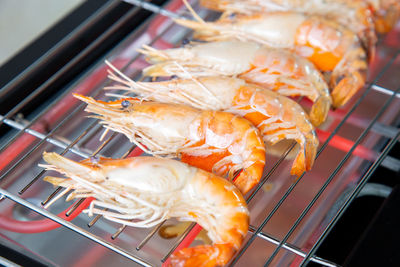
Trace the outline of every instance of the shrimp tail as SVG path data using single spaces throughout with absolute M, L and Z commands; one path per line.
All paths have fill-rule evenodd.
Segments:
M 331 98 L 328 96 L 322 95 L 318 97 L 318 98 L 314 103 L 311 110 L 309 115 L 311 121 L 314 126 L 318 126 L 322 124 L 326 119 L 332 102 Z
M 235 251 L 232 245 L 226 244 L 216 244 L 212 245 L 205 245 L 187 248 L 185 248 L 173 253 L 170 258 L 170 266 L 201 266 L 205 267 L 210 266 L 225 266 L 229 261 L 233 255 Z
M 313 166 L 316 155 L 319 142 L 318 141 L 317 137 L 313 134 L 309 133 L 307 137 L 306 135 L 306 140 L 304 144 L 301 144 L 301 147 L 296 157 L 291 169 L 291 175 L 295 175 L 299 178 L 303 173 L 305 171 L 309 171 L 312 167 Z
M 335 68 L 332 73 L 330 81 L 330 87 L 334 89 L 331 94 L 334 108 L 337 108 L 344 105 L 364 86 L 366 78 L 367 68 L 367 57 L 365 52 L 363 48 L 358 46 L 358 48 L 348 52 L 348 53 Z
M 260 161 L 255 163 L 251 166 L 247 168 L 240 170 L 239 169 L 240 173 L 234 181 L 234 184 L 245 194 L 251 190 L 260 180 L 261 179 L 256 179 L 256 177 L 262 177 L 263 170 L 265 165 L 265 161 Z

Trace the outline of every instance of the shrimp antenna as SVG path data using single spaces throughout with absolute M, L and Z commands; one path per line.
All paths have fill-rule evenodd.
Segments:
M 189 78 L 201 87 L 207 93 L 214 98 L 217 102 L 222 103 L 220 99 L 215 96 L 207 87 L 196 78 L 180 64 L 176 61 L 173 61 L 174 64 L 184 73 L 189 76 Z
M 170 11 L 160 7 L 151 3 L 146 2 L 142 0 L 123 0 L 126 2 L 135 5 L 152 12 L 155 13 L 168 17 L 174 20 L 178 19 L 182 19 L 187 20 L 186 18 L 182 16 Z M 207 23 L 194 11 L 192 7 L 188 2 L 187 0 L 182 0 L 184 4 L 196 21 L 197 21 L 203 24 Z
M 182 0 L 186 7 L 190 12 L 196 21 L 201 22 L 201 23 L 206 24 L 206 22 L 195 12 L 190 4 L 189 4 L 187 0 Z

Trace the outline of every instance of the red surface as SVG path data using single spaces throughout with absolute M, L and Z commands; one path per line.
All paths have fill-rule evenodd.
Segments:
M 10 231 L 14 232 L 23 233 L 28 233 L 28 234 L 44 232 L 52 230 L 61 226 L 58 223 L 49 219 L 45 219 L 33 221 L 22 221 L 11 219 L 12 215 L 12 206 L 10 206 L 8 210 L 0 214 L 0 228 Z M 90 203 L 95 198 L 87 198 L 68 216 L 64 215 L 75 203 L 65 210 L 57 215 L 60 218 L 68 221 L 72 220 L 78 216 L 82 211 L 88 207 Z
M 182 241 L 177 247 L 174 251 L 178 251 L 184 248 L 185 248 L 189 247 L 191 243 L 195 240 L 196 236 L 199 234 L 202 229 L 203 228 L 199 225 L 197 223 L 194 227 Z M 162 265 L 164 267 L 169 266 L 170 261 L 169 257 Z
M 329 145 L 345 152 L 347 152 L 354 146 L 354 142 L 342 137 L 338 136 L 339 135 L 334 135 L 332 139 L 329 141 Z M 375 161 L 378 155 L 378 153 L 367 148 L 361 145 L 358 145 L 355 149 L 352 154 L 364 159 L 371 161 Z M 322 143 L 325 142 L 331 133 L 318 129 L 316 131 L 321 144 Z
M 52 230 L 60 226 L 58 223 L 48 219 L 27 222 L 10 219 L 3 215 L 0 215 L 0 227 L 10 231 L 25 233 L 37 233 Z M 44 115 L 42 118 L 32 125 L 31 129 L 44 133 L 46 129 L 50 128 L 76 105 L 77 101 L 70 93 L 66 98 Z M 32 145 L 36 138 L 24 132 L 20 137 L 15 140 L 13 144 L 0 153 L 0 170 L 2 170 L 26 150 L 30 146 Z M 103 81 L 107 74 L 106 71 L 107 67 L 105 66 L 95 72 L 75 89 L 74 92 L 85 95 L 93 88 Z M 355 143 L 339 136 L 334 136 L 328 145 L 347 152 Z M 201 226 L 196 225 L 175 250 L 175 251 L 189 246 L 201 230 Z M 150 26 L 149 31 L 151 38 L 155 38 L 165 22 L 167 18 L 161 16 L 157 16 Z M 358 145 L 353 154 L 368 160 L 376 160 L 377 153 Z M 66 220 L 72 220 L 84 209 L 89 205 L 92 199 L 87 199 L 69 216 L 65 217 L 65 211 L 57 215 Z M 387 42 L 393 45 L 398 45 L 399 41 L 395 35 L 389 33 L 386 38 Z M 182 1 L 174 1 L 166 8 L 172 11 L 178 10 L 182 5 Z M 155 44 L 165 49 L 173 46 L 170 43 L 160 38 Z M 323 143 L 331 133 L 321 130 L 317 130 L 318 136 Z M 337 110 L 334 112 L 330 111 L 330 115 L 340 120 L 343 116 L 343 111 Z M 138 156 L 144 152 L 139 148 L 135 148 L 128 156 Z M 123 66 L 128 60 L 116 60 L 113 63 L 117 68 Z M 170 260 L 167 260 L 162 266 L 168 266 Z M 303 258 L 299 257 L 293 263 L 297 262 Z

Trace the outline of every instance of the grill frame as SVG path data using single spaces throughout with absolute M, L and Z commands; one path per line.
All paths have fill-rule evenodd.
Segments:
M 337 266 L 335 264 L 323 259 L 314 256 L 315 250 L 345 209 L 348 206 L 344 206 L 328 226 L 321 237 L 309 251 L 305 252 L 301 249 L 287 242 L 291 234 L 304 217 L 327 186 L 354 151 L 358 146 L 362 139 L 371 129 L 378 118 L 385 110 L 381 109 L 378 113 L 376 118 L 372 121 L 364 132 L 350 150 L 337 168 L 329 177 L 321 190 L 305 210 L 304 215 L 301 215 L 285 237 L 280 240 L 262 231 L 264 227 L 301 180 L 303 176 L 290 186 L 287 191 L 278 202 L 273 210 L 258 227 L 250 226 L 251 237 L 250 240 L 253 240 L 259 237 L 278 246 L 275 251 L 266 264 L 271 263 L 275 255 L 283 248 L 290 250 L 303 258 L 302 264 L 306 264 L 310 259 L 326 266 Z M 151 266 L 151 264 L 133 254 L 103 239 L 98 237 L 66 220 L 61 219 L 55 215 L 33 204 L 28 202 L 22 198 L 1 188 L 0 191 L 1 198 L 7 198 L 28 208 L 76 232 L 97 243 L 102 245 L 127 258 L 145 266 Z M 380 90 L 387 93 L 393 92 L 390 101 L 398 97 L 398 89 L 396 92 L 379 86 L 375 83 L 385 74 L 387 68 L 391 66 L 400 53 L 400 48 L 395 55 L 379 73 L 372 83 L 368 85 L 361 96 L 344 117 L 319 150 L 317 156 L 327 147 L 329 142 L 337 133 L 371 90 Z M 397 140 L 399 135 L 399 130 L 397 130 L 388 145 L 371 166 L 370 171 L 367 171 L 344 205 L 348 205 L 361 189 L 368 179 L 374 168 L 381 164 L 390 149 Z M 52 135 L 75 113 L 71 113 L 66 117 L 46 135 L 39 137 L 42 140 L 28 153 L 6 172 L 0 177 L 0 181 L 2 180 L 27 157 L 40 146 L 45 143 L 55 140 Z M 249 197 L 250 202 L 264 184 L 280 165 L 290 151 L 292 147 L 289 148 L 272 167 Z M 55 100 L 53 105 L 48 106 L 48 110 L 44 110 L 26 125 L 19 124 L 19 134 L 26 132 L 29 134 L 33 133 L 31 127 L 35 124 L 36 120 L 40 118 L 52 108 L 59 100 Z M 189 229 L 175 243 L 161 261 L 165 260 L 172 253 L 173 249 L 186 239 L 191 229 Z M 253 241 L 249 241 L 248 240 L 230 264 L 233 265 L 238 261 Z M 143 24 L 130 37 L 140 34 L 159 14 L 155 14 Z M 113 140 L 117 134 L 113 134 L 98 147 L 99 148 L 90 155 L 94 156 L 101 152 L 101 149 Z M 63 150 L 63 155 L 69 151 L 74 153 L 72 148 L 83 136 L 74 140 L 68 144 L 64 144 Z M 71 92 L 87 76 L 84 76 L 68 88 L 58 99 L 63 98 Z M 149 45 L 157 41 L 166 32 L 174 25 L 171 21 L 169 26 L 156 36 Z M 0 119 L 0 123 L 15 122 L 11 121 L 10 117 L 15 115 L 14 110 Z M 105 84 L 101 83 L 91 95 L 97 95 Z M 44 201 L 44 205 L 61 190 L 59 188 Z M 125 229 L 122 226 L 117 232 L 112 235 L 113 240 Z M 128 67 L 139 58 L 139 55 L 127 63 L 126 67 Z M 28 185 L 39 179 L 43 173 L 39 173 Z M 139 250 L 146 242 L 147 236 L 138 246 Z M 129 154 L 136 148 L 133 145 L 124 156 Z M 82 103 L 75 109 L 76 112 L 82 109 L 83 105 Z M 94 70 L 103 63 L 98 63 L 89 73 Z M 20 192 L 22 195 L 29 187 L 25 187 Z M 3 145 L 0 150 L 4 150 L 9 145 Z M 96 219 L 95 217 L 90 224 L 94 225 Z M 77 206 L 71 208 L 68 212 L 72 212 Z M 159 12 L 166 14 L 163 9 L 159 9 Z M 96 127 L 95 122 L 93 122 L 92 127 Z M 126 71 L 123 67 L 121 71 Z M 41 86 L 36 90 L 41 90 Z M 33 97 L 38 93 L 33 93 Z M 115 52 L 113 50 L 110 55 Z M 9 142 L 12 143 L 14 139 Z

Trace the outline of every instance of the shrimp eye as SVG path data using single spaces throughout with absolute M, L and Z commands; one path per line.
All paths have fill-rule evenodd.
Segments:
M 100 163 L 99 162 L 99 158 L 95 156 L 93 156 L 89 158 L 90 162 L 94 164 Z
M 232 13 L 228 15 L 228 18 L 232 20 L 236 18 L 236 14 L 234 13 Z
M 182 40 L 182 44 L 183 46 L 189 44 L 190 42 L 191 41 L 187 38 L 185 38 Z
M 126 108 L 130 106 L 131 104 L 128 100 L 124 100 L 121 102 L 121 106 L 124 108 Z
M 173 75 L 169 78 L 171 78 L 171 80 L 177 79 L 179 77 L 177 75 Z

